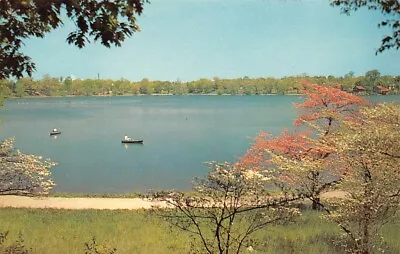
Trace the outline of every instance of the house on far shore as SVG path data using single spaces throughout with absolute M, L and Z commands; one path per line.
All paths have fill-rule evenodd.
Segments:
M 378 93 L 379 94 L 385 95 L 390 92 L 390 89 L 379 85 L 374 88 L 374 92 Z
M 365 95 L 366 93 L 366 89 L 362 86 L 358 85 L 353 88 L 353 93 L 360 95 Z

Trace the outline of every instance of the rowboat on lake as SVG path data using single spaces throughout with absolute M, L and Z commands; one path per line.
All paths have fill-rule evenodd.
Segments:
M 55 128 L 50 132 L 50 136 L 57 135 L 61 134 L 61 130 L 60 132 L 59 130 Z
M 121 143 L 130 143 L 143 144 L 143 140 L 141 139 L 132 139 L 131 137 L 125 136 L 123 140 L 122 139 Z
M 143 144 L 143 140 L 122 140 L 121 143 L 130 143 Z

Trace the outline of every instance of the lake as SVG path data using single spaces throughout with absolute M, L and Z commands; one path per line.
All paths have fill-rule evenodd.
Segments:
M 253 138 L 261 129 L 276 135 L 285 128 L 290 128 L 296 115 L 293 103 L 301 101 L 300 96 L 134 96 L 130 97 L 94 97 L 17 99 L 7 100 L 0 112 L 1 125 L 0 134 L 1 139 L 12 136 L 16 138 L 16 147 L 25 153 L 30 153 L 50 158 L 59 164 L 50 170 L 56 183 L 55 191 L 79 193 L 125 193 L 129 192 L 168 189 L 189 190 L 193 177 L 206 175 L 208 169 L 204 162 L 209 161 L 225 161 L 234 162 L 249 148 Z M 121 144 L 121 139 L 124 135 L 144 139 L 144 144 Z M 370 99 L 376 101 L 400 101 L 400 96 L 371 96 Z M 56 137 L 48 135 L 53 128 L 59 128 L 63 133 Z

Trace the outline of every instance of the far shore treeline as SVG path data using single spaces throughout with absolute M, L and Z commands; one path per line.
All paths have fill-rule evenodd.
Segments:
M 101 79 L 74 79 L 70 77 L 53 77 L 46 75 L 40 80 L 34 80 L 31 78 L 23 78 L 15 81 L 11 80 L 0 80 L 0 94 L 5 98 L 35 96 L 109 96 L 132 95 L 182 95 L 191 94 L 214 95 L 252 95 L 275 94 L 299 94 L 302 87 L 302 83 L 306 81 L 330 87 L 334 86 L 340 88 L 344 91 L 356 93 L 360 95 L 381 94 L 400 94 L 400 76 L 381 75 L 377 69 L 366 72 L 364 76 L 355 77 L 353 72 L 348 73 L 342 77 L 326 76 L 314 76 L 302 75 L 279 78 L 253 78 L 245 77 L 233 79 L 226 79 L 215 77 L 212 79 L 202 79 L 186 82 L 178 81 L 152 81 L 146 78 L 138 82 L 134 82 L 124 79 L 117 80 Z

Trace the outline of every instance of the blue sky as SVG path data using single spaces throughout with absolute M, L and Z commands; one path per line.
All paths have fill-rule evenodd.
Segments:
M 367 70 L 378 69 L 383 74 L 400 75 L 400 51 L 391 50 L 375 56 L 375 51 L 380 45 L 381 40 L 386 31 L 376 26 L 382 18 L 381 14 L 362 10 L 350 16 L 340 14 L 340 9 L 329 6 L 328 0 L 153 0 L 145 7 L 144 14 L 137 19 L 142 31 L 134 35 L 123 43 L 122 47 L 108 49 L 94 42 L 81 50 L 65 42 L 66 35 L 75 27 L 69 22 L 43 39 L 31 39 L 26 41 L 25 53 L 31 56 L 38 68 L 33 77 L 37 79 L 48 73 L 54 77 L 73 75 L 80 78 L 96 78 L 98 72 L 101 78 L 139 80 L 146 78 L 153 80 L 180 80 L 185 81 L 216 76 L 221 78 L 254 77 L 281 77 L 306 73 L 310 75 L 329 75 L 342 76 L 352 70 L 357 75 L 363 75 Z

